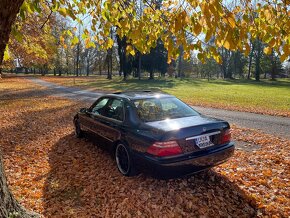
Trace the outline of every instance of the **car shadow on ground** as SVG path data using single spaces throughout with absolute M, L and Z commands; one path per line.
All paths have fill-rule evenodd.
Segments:
M 199 216 L 222 217 L 254 217 L 257 213 L 257 209 L 250 201 L 246 194 L 236 185 L 230 182 L 228 178 L 221 175 L 212 170 L 207 172 L 185 177 L 166 180 L 158 180 L 146 174 L 141 174 L 135 177 L 130 178 L 122 176 L 118 171 L 114 161 L 108 150 L 96 145 L 98 143 L 87 139 L 77 139 L 72 133 L 60 139 L 52 148 L 49 154 L 49 162 L 51 170 L 46 179 L 43 197 L 44 203 L 44 216 L 51 217 L 99 217 L 126 216 L 136 217 L 145 216 L 168 217 L 172 216 L 193 217 Z

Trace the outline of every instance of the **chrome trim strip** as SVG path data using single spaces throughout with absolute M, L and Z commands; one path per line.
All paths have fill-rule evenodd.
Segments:
M 196 136 L 192 137 L 186 138 L 186 141 L 189 140 L 195 139 L 200 137 L 203 136 L 210 136 L 215 135 L 221 133 L 221 131 L 217 131 L 215 132 L 209 133 Z

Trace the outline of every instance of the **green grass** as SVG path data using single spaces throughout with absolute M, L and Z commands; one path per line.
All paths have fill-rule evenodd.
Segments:
M 200 79 L 157 79 L 153 80 L 143 79 L 144 80 L 131 79 L 124 81 L 118 77 L 114 77 L 113 80 L 108 80 L 104 78 L 91 77 L 93 78 L 76 79 L 74 84 L 72 79 L 67 78 L 65 82 L 63 81 L 65 85 L 75 85 L 87 88 L 91 88 L 103 90 L 115 90 L 138 89 L 159 89 L 168 93 L 172 94 L 185 101 L 192 104 L 209 106 L 248 111 L 271 114 L 280 113 L 290 113 L 290 79 L 281 79 L 277 81 L 261 80 L 263 81 L 258 82 L 251 80 L 213 80 L 209 81 Z

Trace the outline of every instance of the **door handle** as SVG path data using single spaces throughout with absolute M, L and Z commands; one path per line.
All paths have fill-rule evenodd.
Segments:
M 102 123 L 108 126 L 113 127 L 117 127 L 118 125 L 114 123 L 109 121 L 104 120 L 100 122 L 102 122 Z

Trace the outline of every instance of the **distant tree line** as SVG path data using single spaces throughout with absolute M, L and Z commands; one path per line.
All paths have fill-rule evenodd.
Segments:
M 274 79 L 277 77 L 287 77 L 289 73 L 282 64 L 277 54 L 273 52 L 270 56 L 262 52 L 265 46 L 260 41 L 256 40 L 253 42 L 251 42 L 251 50 L 249 56 L 245 57 L 241 52 L 237 51 L 230 51 L 223 48 L 219 49 L 219 52 L 222 58 L 222 64 L 217 64 L 214 60 L 210 58 L 206 60 L 205 64 L 198 63 L 199 66 L 197 76 L 205 78 L 207 77 L 212 78 L 224 78 L 228 79 L 239 78 L 245 78 L 249 79 L 253 77 L 258 81 L 262 78 L 269 78 Z

